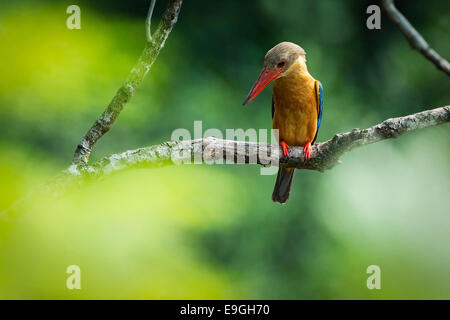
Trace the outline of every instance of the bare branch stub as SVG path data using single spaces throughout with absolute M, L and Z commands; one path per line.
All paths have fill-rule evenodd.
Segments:
M 148 41 L 136 65 L 130 72 L 125 82 L 118 90 L 112 100 L 104 111 L 87 132 L 78 145 L 75 151 L 72 161 L 73 164 L 87 163 L 93 147 L 97 141 L 101 139 L 104 134 L 109 131 L 123 109 L 130 100 L 139 86 L 142 82 L 162 49 L 171 31 L 177 20 L 183 0 L 170 0 L 157 29 L 153 35 L 151 41 Z M 149 10 L 148 20 L 151 20 L 151 14 L 153 11 L 154 1 L 152 0 Z
M 447 60 L 442 57 L 432 48 L 429 45 L 426 41 L 420 34 L 403 15 L 402 13 L 398 11 L 394 4 L 394 0 L 382 0 L 383 6 L 387 14 L 391 20 L 402 33 L 408 41 L 412 48 L 418 51 L 422 54 L 430 61 L 440 70 L 444 72 L 450 77 L 450 64 Z

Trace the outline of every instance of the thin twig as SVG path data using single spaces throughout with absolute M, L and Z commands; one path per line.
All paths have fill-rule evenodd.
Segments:
M 383 0 L 383 6 L 387 14 L 391 20 L 402 33 L 408 41 L 412 48 L 420 52 L 440 70 L 444 72 L 450 77 L 450 64 L 447 60 L 442 57 L 432 48 L 429 45 L 426 41 L 414 27 L 410 23 L 397 9 L 394 4 L 394 0 Z
M 150 42 L 152 41 L 151 26 L 151 21 L 155 4 L 156 0 L 151 0 L 150 6 L 148 12 L 146 22 L 146 33 L 147 41 Z

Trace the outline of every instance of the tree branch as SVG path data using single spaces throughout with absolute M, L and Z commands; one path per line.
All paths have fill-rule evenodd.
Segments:
M 322 171 L 329 169 L 339 163 L 339 158 L 345 153 L 355 148 L 387 139 L 395 138 L 407 132 L 450 122 L 450 105 L 425 111 L 402 117 L 388 119 L 378 124 L 363 130 L 355 129 L 349 132 L 336 134 L 332 139 L 312 146 L 310 161 L 305 161 L 303 147 L 291 147 L 289 156 L 284 158 L 280 147 L 261 143 L 225 140 L 210 137 L 204 139 L 180 141 L 171 141 L 160 144 L 108 156 L 91 165 L 73 165 L 66 170 L 67 175 L 76 176 L 99 177 L 134 168 L 151 168 L 190 162 L 194 159 L 201 159 L 200 162 L 209 162 L 220 159 L 227 160 L 227 163 L 237 163 L 237 159 L 243 159 L 243 163 L 251 163 L 250 159 L 255 159 L 257 164 L 266 165 L 271 161 L 271 151 L 275 151 L 281 165 L 294 168 Z
M 281 165 L 294 168 L 322 171 L 330 169 L 338 163 L 341 156 L 354 148 L 397 137 L 407 132 L 438 125 L 450 122 L 450 105 L 402 117 L 388 119 L 378 124 L 363 130 L 355 129 L 349 132 L 336 134 L 332 139 L 312 146 L 310 161 L 305 161 L 303 147 L 291 147 L 289 157 L 284 157 L 279 146 L 250 142 L 223 140 L 209 137 L 204 139 L 183 141 L 172 141 L 152 146 L 110 155 L 91 165 L 73 164 L 53 179 L 31 192 L 25 197 L 16 202 L 8 209 L 0 212 L 0 218 L 9 219 L 12 213 L 19 205 L 32 197 L 39 197 L 43 195 L 50 195 L 57 197 L 65 194 L 69 191 L 81 186 L 87 181 L 108 176 L 115 173 L 138 168 L 154 168 L 189 162 L 197 157 L 201 159 L 201 163 L 221 159 L 227 159 L 235 164 L 237 159 L 243 159 L 245 163 L 249 163 L 251 159 L 256 159 L 256 164 L 267 165 L 271 159 L 270 154 L 273 150 Z
M 72 163 L 77 164 L 81 162 L 87 163 L 92 149 L 95 144 L 105 133 L 109 131 L 123 109 L 130 100 L 141 83 L 149 71 L 153 63 L 164 46 L 166 40 L 177 20 L 183 0 L 169 0 L 168 6 L 156 31 L 151 38 L 151 41 L 147 41 L 146 45 L 137 63 L 128 76 L 125 82 L 119 89 L 106 109 L 91 127 L 78 145 L 73 156 Z M 154 5 L 154 0 L 152 0 L 147 19 L 148 23 L 147 28 L 147 32 L 149 32 L 149 26 Z
M 383 6 L 387 14 L 390 19 L 403 34 L 410 44 L 412 48 L 420 52 L 440 70 L 444 72 L 450 77 L 450 64 L 447 60 L 442 57 L 433 49 L 429 45 L 426 41 L 414 27 L 410 23 L 397 9 L 394 4 L 394 0 L 383 0 Z

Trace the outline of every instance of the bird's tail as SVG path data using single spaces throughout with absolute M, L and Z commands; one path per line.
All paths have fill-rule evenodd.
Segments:
M 288 200 L 291 188 L 293 178 L 294 174 L 295 168 L 286 168 L 280 167 L 278 172 L 276 181 L 272 196 L 272 201 L 281 203 L 285 203 Z

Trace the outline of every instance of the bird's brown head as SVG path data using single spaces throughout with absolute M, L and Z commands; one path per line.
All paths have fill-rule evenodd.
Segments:
M 281 42 L 268 51 L 265 55 L 263 69 L 260 75 L 253 86 L 243 104 L 244 105 L 253 99 L 269 84 L 275 80 L 289 73 L 290 67 L 299 59 L 304 62 L 306 53 L 301 47 L 291 42 Z

